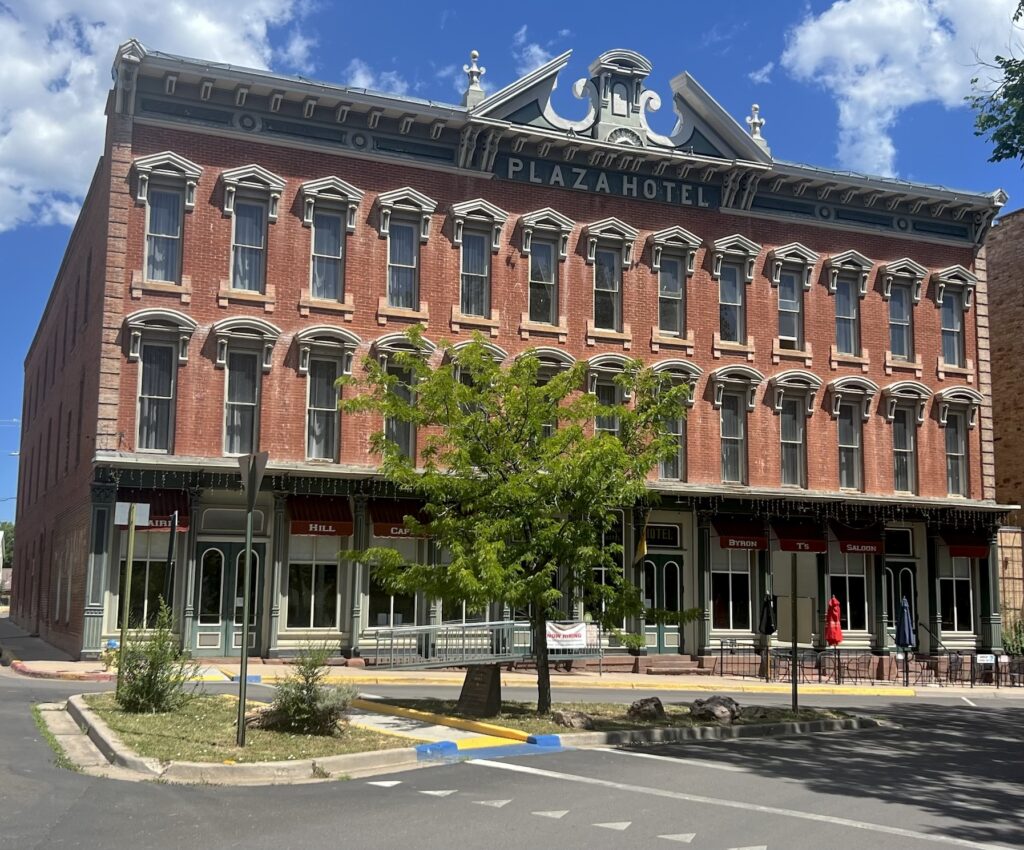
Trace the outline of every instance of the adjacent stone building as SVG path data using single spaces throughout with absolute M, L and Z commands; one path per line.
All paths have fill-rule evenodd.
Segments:
M 501 359 L 533 349 L 554 369 L 583 359 L 590 369 L 583 391 L 615 400 L 614 374 L 636 357 L 692 386 L 692 402 L 675 423 L 680 451 L 649 478 L 662 500 L 646 529 L 647 555 L 632 567 L 641 529 L 625 505 L 618 526 L 629 573 L 650 608 L 702 608 L 703 618 L 685 628 L 642 621 L 622 625 L 645 633 L 651 653 L 707 654 L 725 640 L 752 645 L 761 598 L 788 595 L 791 567 L 811 620 L 808 641 L 820 644 L 826 598 L 840 598 L 847 648 L 883 654 L 892 649 L 895 612 L 905 596 L 914 612 L 921 650 L 995 648 L 1001 643 L 995 532 L 1006 517 L 996 498 L 987 286 L 982 244 L 1005 195 L 963 192 L 794 164 L 771 155 L 756 105 L 742 127 L 686 72 L 672 79 L 669 104 L 679 120 L 671 136 L 650 129 L 646 116 L 662 102 L 645 84 L 652 67 L 632 50 L 612 50 L 598 57 L 574 89 L 587 111 L 580 121 L 559 116 L 549 99 L 569 52 L 485 97 L 474 54 L 462 105 L 436 103 L 166 55 L 130 41 L 116 55 L 104 151 L 26 362 L 13 618 L 74 654 L 95 655 L 117 631 L 126 536 L 115 522 L 115 502 L 149 503 L 151 523 L 136 538 L 130 604 L 133 621 L 151 624 L 159 597 L 171 598 L 181 642 L 200 657 L 238 654 L 243 510 L 236 456 L 267 449 L 271 462 L 257 503 L 253 651 L 264 656 L 288 654 L 310 639 L 338 641 L 342 653 L 372 655 L 379 627 L 504 616 L 499 599 L 490 611 L 470 611 L 459 601 L 388 594 L 376 581 L 372 566 L 339 558 L 339 551 L 386 544 L 417 560 L 445 557 L 430 540 L 411 537 L 402 518 L 417 510 L 381 481 L 367 440 L 383 423 L 338 413 L 335 380 L 371 356 L 387 362 L 411 324 L 421 324 L 431 346 L 483 332 Z M 415 433 L 391 431 L 409 453 L 416 450 Z

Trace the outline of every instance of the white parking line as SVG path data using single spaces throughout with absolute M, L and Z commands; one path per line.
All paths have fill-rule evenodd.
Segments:
M 614 748 L 592 748 L 597 751 L 632 757 L 664 761 L 676 764 L 683 764 L 730 772 L 748 772 L 745 768 L 728 764 L 722 764 L 698 759 L 676 758 L 669 756 L 615 749 Z
M 968 705 L 972 707 L 977 707 L 976 704 L 966 697 L 961 696 L 963 697 L 960 698 Z
M 1009 850 L 1006 846 L 982 843 L 940 834 L 929 834 L 907 829 L 808 812 L 774 807 L 741 801 L 721 799 L 617 782 L 596 777 L 557 772 L 510 762 L 479 759 L 469 759 L 464 764 L 474 765 L 561 780 L 701 804 L 723 807 L 804 820 L 924 841 L 966 847 L 976 850 Z

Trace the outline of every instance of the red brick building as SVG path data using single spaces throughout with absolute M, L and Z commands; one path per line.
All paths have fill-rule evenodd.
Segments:
M 921 649 L 996 647 L 1001 639 L 993 537 L 1005 511 L 996 503 L 984 238 L 1004 198 L 794 165 L 771 156 L 756 106 L 743 129 L 686 73 L 672 80 L 673 135 L 657 134 L 645 118 L 661 101 L 643 85 L 651 66 L 637 53 L 616 49 L 597 58 L 575 90 L 590 108 L 581 122 L 556 115 L 549 98 L 568 53 L 486 97 L 473 58 L 463 105 L 446 105 L 169 56 L 128 41 L 116 55 L 105 148 L 27 361 L 13 618 L 71 652 L 93 655 L 117 632 L 124 533 L 114 522 L 115 501 L 149 502 L 152 519 L 133 552 L 132 617 L 151 622 L 159 594 L 170 594 L 183 643 L 199 655 L 235 654 L 242 643 L 235 610 L 244 513 L 235 455 L 259 449 L 271 454 L 256 521 L 255 651 L 267 656 L 287 653 L 311 638 L 339 640 L 344 652 L 372 651 L 376 627 L 480 617 L 454 601 L 390 596 L 375 585 L 371 567 L 337 558 L 340 550 L 392 544 L 415 558 L 441 557 L 430 541 L 409 537 L 400 518 L 411 510 L 377 477 L 367 439 L 382 423 L 337 413 L 334 380 L 368 355 L 386 358 L 415 322 L 433 345 L 483 331 L 503 359 L 534 348 L 554 366 L 584 359 L 591 367 L 586 390 L 611 399 L 624 358 L 639 358 L 692 384 L 692 404 L 678 423 L 680 456 L 650 475 L 661 501 L 647 528 L 648 556 L 631 573 L 650 606 L 703 608 L 703 619 L 684 630 L 640 622 L 652 651 L 706 653 L 724 639 L 752 644 L 761 598 L 787 595 L 794 558 L 809 642 L 820 642 L 827 597 L 841 600 L 848 647 L 886 653 L 902 596 L 913 607 Z M 639 543 L 631 511 L 624 509 L 621 533 L 627 553 Z

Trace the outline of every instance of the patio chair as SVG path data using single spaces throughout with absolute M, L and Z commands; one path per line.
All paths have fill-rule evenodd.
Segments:
M 949 684 L 962 684 L 964 681 L 965 673 L 964 656 L 959 652 L 953 652 L 948 655 L 948 663 L 946 679 Z
M 800 681 L 804 683 L 815 681 L 819 681 L 821 677 L 820 654 L 814 650 L 804 650 L 799 655 L 798 660 Z

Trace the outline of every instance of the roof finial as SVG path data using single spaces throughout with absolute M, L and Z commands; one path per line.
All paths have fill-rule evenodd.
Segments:
M 767 142 L 763 137 L 761 131 L 766 122 L 764 118 L 760 116 L 760 107 L 757 103 L 751 105 L 751 114 L 745 120 L 750 129 L 750 134 L 753 140 L 762 147 L 767 149 Z
M 486 68 L 480 67 L 477 63 L 480 53 L 476 50 L 472 50 L 470 54 L 470 64 L 462 67 L 468 78 L 468 86 L 463 98 L 463 106 L 473 107 L 484 99 L 484 92 L 479 80 L 486 72 Z

